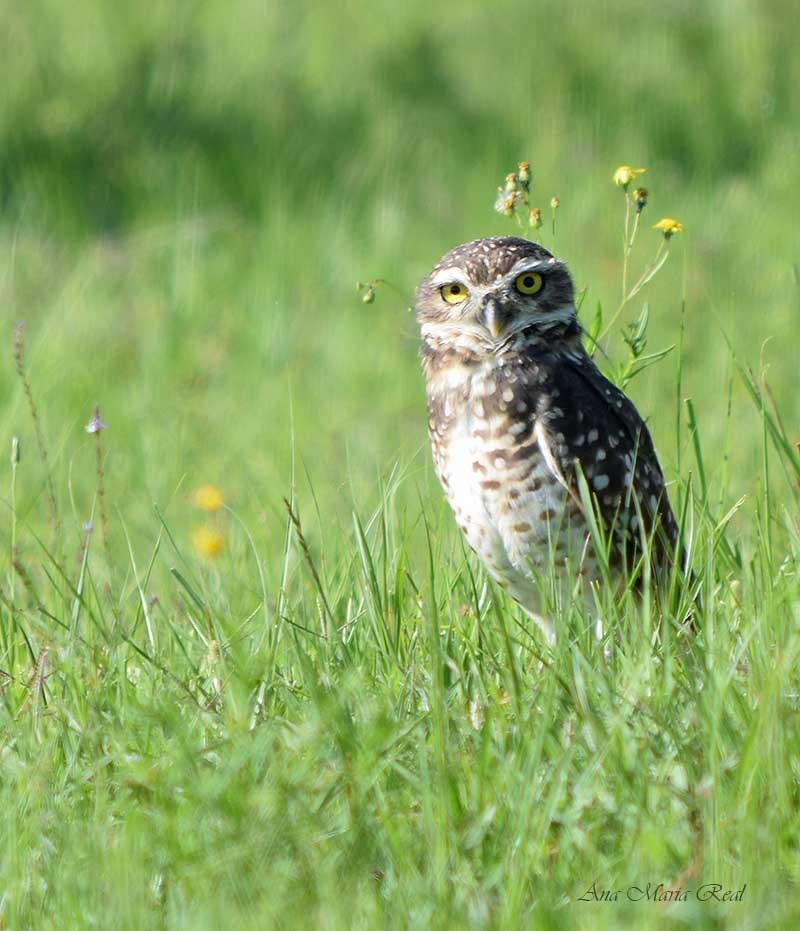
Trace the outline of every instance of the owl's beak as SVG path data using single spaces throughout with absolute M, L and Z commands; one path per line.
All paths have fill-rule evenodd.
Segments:
M 481 312 L 481 322 L 495 339 L 503 332 L 506 322 L 506 317 L 496 299 L 489 297 L 485 299 Z

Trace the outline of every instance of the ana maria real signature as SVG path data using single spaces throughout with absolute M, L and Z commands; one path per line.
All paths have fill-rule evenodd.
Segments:
M 606 888 L 604 884 L 594 881 L 576 900 L 583 902 L 655 902 L 662 903 L 695 901 L 711 903 L 734 903 L 743 901 L 747 887 L 747 882 L 739 888 L 731 888 L 719 883 L 704 883 L 697 886 L 671 888 L 662 883 L 636 883 L 620 888 Z

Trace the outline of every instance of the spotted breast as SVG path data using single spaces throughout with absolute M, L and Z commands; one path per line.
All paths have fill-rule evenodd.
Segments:
M 498 582 L 539 621 L 553 606 L 545 604 L 556 595 L 548 589 L 551 565 L 559 578 L 595 577 L 598 569 L 592 548 L 587 546 L 588 529 L 577 500 L 568 487 L 552 453 L 547 424 L 560 413 L 553 360 L 543 357 L 537 361 L 528 354 L 508 353 L 504 358 L 481 361 L 462 358 L 460 366 L 449 365 L 446 378 L 431 378 L 428 388 L 429 426 L 436 471 L 463 534 Z

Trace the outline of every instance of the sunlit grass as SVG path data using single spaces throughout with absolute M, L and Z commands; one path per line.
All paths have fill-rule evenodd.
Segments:
M 61 927 L 69 921 L 141 927 L 165 918 L 179 926 L 261 923 L 390 926 L 397 914 L 435 926 L 515 927 L 539 921 L 597 928 L 599 905 L 575 902 L 593 884 L 611 890 L 651 884 L 693 890 L 705 881 L 747 891 L 742 903 L 619 904 L 613 923 L 650 926 L 649 909 L 691 927 L 782 915 L 783 883 L 797 879 L 796 834 L 797 578 L 788 561 L 800 545 L 795 521 L 781 528 L 766 486 L 749 513 L 775 521 L 774 532 L 737 539 L 695 499 L 685 517 L 706 604 L 693 638 L 632 599 L 614 608 L 601 593 L 609 627 L 603 644 L 583 617 L 566 612 L 552 653 L 525 618 L 491 587 L 465 555 L 440 508 L 397 511 L 395 492 L 408 476 L 389 483 L 377 512 L 354 512 L 352 529 L 330 529 L 324 544 L 294 508 L 284 519 L 286 547 L 283 565 L 259 566 L 264 554 L 242 526 L 210 568 L 197 563 L 164 524 L 158 548 L 109 576 L 91 537 L 81 564 L 58 565 L 43 548 L 38 569 L 3 604 L 4 819 L 13 842 L 3 875 L 7 924 Z M 159 599 L 146 596 L 160 577 Z

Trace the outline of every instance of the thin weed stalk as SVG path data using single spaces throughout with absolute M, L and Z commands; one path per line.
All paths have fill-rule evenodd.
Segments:
M 52 534 L 55 539 L 60 538 L 61 526 L 55 488 L 50 467 L 48 455 L 42 432 L 40 417 L 33 396 L 30 384 L 26 374 L 25 367 L 23 332 L 24 325 L 22 321 L 18 321 L 15 327 L 14 346 L 14 353 L 15 367 L 24 392 L 33 423 L 36 442 L 41 461 L 45 469 L 47 493 L 52 520 Z
M 11 509 L 10 557 L 12 565 L 17 556 L 17 522 L 16 489 L 17 471 L 20 459 L 20 448 L 18 436 L 13 436 L 11 443 L 11 453 L 10 457 L 11 469 L 10 497 Z M 15 573 L 11 572 L 9 582 L 11 602 L 14 603 L 15 585 Z
M 93 416 L 86 428 L 87 433 L 94 434 L 96 480 L 98 504 L 100 519 L 101 535 L 109 572 L 111 568 L 111 563 L 108 532 L 108 523 L 105 502 L 105 476 L 101 435 L 106 426 L 101 419 L 99 403 L 94 406 Z

